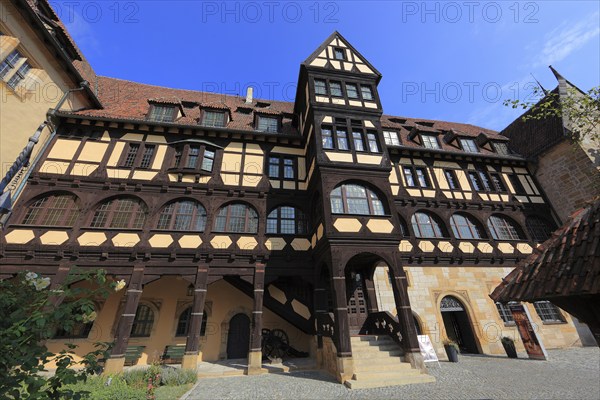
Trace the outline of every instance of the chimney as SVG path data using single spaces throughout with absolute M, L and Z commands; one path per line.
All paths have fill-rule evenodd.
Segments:
M 248 104 L 252 103 L 253 101 L 253 87 L 248 87 L 247 90 L 245 103 Z

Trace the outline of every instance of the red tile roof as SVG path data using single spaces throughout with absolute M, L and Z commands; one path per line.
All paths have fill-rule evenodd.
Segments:
M 549 300 L 559 297 L 600 294 L 600 199 L 589 206 L 573 213 L 565 224 L 560 228 L 529 257 L 512 271 L 494 291 L 489 297 L 499 302 Z

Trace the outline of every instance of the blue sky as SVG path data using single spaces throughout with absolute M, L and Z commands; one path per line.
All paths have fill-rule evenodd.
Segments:
M 248 85 L 256 86 L 256 94 L 263 98 L 293 101 L 300 64 L 336 29 L 383 74 L 379 87 L 385 114 L 463 122 L 500 130 L 517 117 L 519 113 L 502 105 L 504 99 L 529 96 L 534 75 L 547 89 L 557 84 L 547 65 L 552 64 L 561 74 L 584 90 L 600 84 L 600 2 L 596 1 L 429 1 L 227 1 L 64 1 L 51 1 L 97 74 L 169 87 L 243 94 Z

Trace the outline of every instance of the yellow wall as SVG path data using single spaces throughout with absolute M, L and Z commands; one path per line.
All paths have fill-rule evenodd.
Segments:
M 30 71 L 29 76 L 33 73 L 38 82 L 26 91 L 12 89 L 4 81 L 0 79 L 0 103 L 2 109 L 0 115 L 0 173 L 3 177 L 41 123 L 45 120 L 47 111 L 56 105 L 66 90 L 80 86 L 66 75 L 65 69 L 40 41 L 35 32 L 21 18 L 20 14 L 11 3 L 2 1 L 0 5 L 0 15 L 5 16 L 0 22 L 3 33 L 18 39 L 19 44 L 17 48 L 35 70 Z M 70 97 L 62 108 L 67 110 L 81 108 L 84 100 L 80 93 Z M 36 147 L 33 157 L 42 146 L 48 136 L 48 129 Z M 7 56 L 6 52 L 2 51 L 2 59 Z M 9 47 L 2 50 L 10 50 Z
M 488 295 L 513 268 L 447 267 L 405 267 L 409 283 L 408 289 L 412 310 L 416 314 L 424 333 L 429 335 L 440 359 L 446 359 L 442 341 L 446 336 L 445 330 L 439 306 L 441 299 L 447 295 L 453 296 L 460 300 L 467 309 L 478 344 L 479 350 L 485 354 L 503 355 L 505 352 L 500 342 L 502 336 L 514 337 L 518 351 L 525 351 L 515 326 L 506 326 L 499 315 L 495 304 Z M 543 324 L 532 304 L 526 304 L 532 317 L 532 324 L 536 327 L 544 345 L 547 349 L 580 346 L 579 338 L 570 316 L 566 312 L 561 311 L 567 322 L 562 324 Z M 387 267 L 378 267 L 375 276 L 375 283 L 379 308 L 396 314 L 393 295 L 387 273 Z

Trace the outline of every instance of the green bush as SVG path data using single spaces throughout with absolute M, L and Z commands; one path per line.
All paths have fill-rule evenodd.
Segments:
M 194 370 L 167 367 L 162 369 L 161 374 L 161 385 L 172 386 L 184 385 L 188 384 L 195 383 L 197 379 L 197 372 Z
M 145 389 L 129 386 L 125 380 L 122 377 L 116 376 L 111 378 L 111 382 L 108 386 L 106 385 L 107 379 L 99 377 L 89 378 L 86 383 L 82 382 L 67 386 L 66 390 L 72 390 L 76 393 L 81 394 L 81 399 L 92 400 L 146 400 L 146 393 Z
M 146 367 L 142 368 L 135 368 L 129 369 L 124 371 L 122 375 L 123 380 L 130 386 L 137 388 L 146 388 L 147 384 L 147 373 L 149 368 Z

